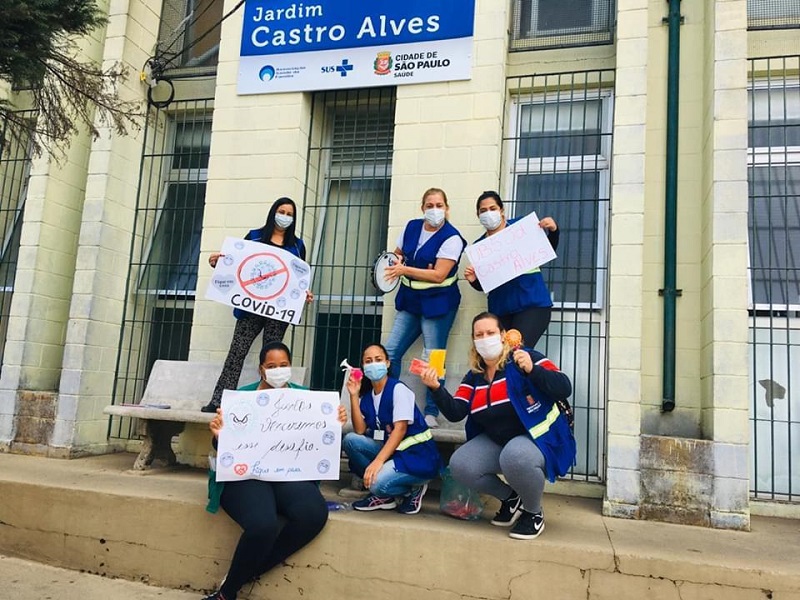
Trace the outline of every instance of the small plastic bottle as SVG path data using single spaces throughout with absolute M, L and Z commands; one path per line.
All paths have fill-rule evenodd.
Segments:
M 350 503 L 345 502 L 331 501 L 326 502 L 329 513 L 330 512 L 351 510 L 352 507 Z

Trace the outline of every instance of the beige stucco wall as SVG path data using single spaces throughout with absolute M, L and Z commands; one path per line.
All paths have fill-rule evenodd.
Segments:
M 141 128 L 131 130 L 127 136 L 117 136 L 104 124 L 96 123 L 101 136 L 92 143 L 82 218 L 73 292 L 55 428 L 51 445 L 82 452 L 98 452 L 106 448 L 107 418 L 101 411 L 111 398 L 124 303 L 131 234 L 139 177 L 139 165 L 144 134 L 144 121 L 140 119 Z M 139 78 L 139 71 L 154 48 L 162 3 L 156 0 L 129 0 L 111 3 L 107 33 L 102 51 L 103 64 L 123 63 L 129 70 L 127 78 L 118 89 L 119 98 L 138 102 L 143 112 L 145 89 Z
M 0 382 L 0 440 L 12 438 L 19 390 L 56 392 L 60 378 L 69 309 L 72 294 L 78 239 L 87 175 L 91 137 L 85 127 L 79 127 L 68 148 L 54 156 L 45 154 L 32 160 L 20 245 L 19 256 L 9 320 L 4 361 L 5 365 Z M 101 59 L 107 30 L 102 27 L 78 42 L 79 52 L 89 60 L 97 62 Z M 107 1 L 97 5 L 102 10 L 107 10 Z
M 14 413 L 21 409 L 13 403 L 18 391 L 52 392 L 55 399 L 46 448 L 38 450 L 57 456 L 106 450 L 107 419 L 101 409 L 110 402 L 121 322 L 143 130 L 132 126 L 128 136 L 119 136 L 98 119 L 99 138 L 93 141 L 86 131 L 76 137 L 60 162 L 45 157 L 34 159 L 28 193 L 8 341 L 0 391 L 0 439 L 6 443 L 14 437 Z M 135 0 L 100 4 L 108 13 L 108 25 L 81 42 L 82 55 L 105 66 L 120 61 L 129 68 L 128 77 L 118 90 L 121 99 L 137 101 L 144 109 L 144 89 L 139 80 L 140 67 L 152 52 L 160 16 L 161 1 Z
M 746 57 L 800 53 L 797 31 L 746 32 L 745 0 L 682 3 L 678 211 L 678 274 L 676 411 L 661 415 L 663 278 L 667 28 L 662 22 L 669 6 L 662 0 L 618 0 L 617 44 L 573 49 L 508 53 L 509 2 L 477 0 L 472 78 L 468 81 L 398 86 L 388 239 L 390 247 L 407 221 L 420 215 L 420 196 L 427 187 L 443 187 L 450 197 L 450 219 L 470 242 L 482 232 L 473 210 L 476 196 L 486 188 L 509 189 L 502 150 L 510 76 L 615 68 L 613 159 L 611 189 L 609 287 L 607 369 L 607 509 L 610 514 L 632 514 L 640 494 L 640 435 L 646 433 L 696 437 L 720 443 L 720 459 L 731 467 L 716 473 L 720 487 L 739 500 L 747 491 L 747 322 Z M 51 444 L 54 454 L 105 449 L 107 420 L 101 409 L 110 401 L 123 309 L 143 132 L 118 138 L 102 127 L 99 141 L 80 135 L 61 165 L 38 158 L 33 167 L 4 368 L 0 385 L 0 442 L 12 436 L 18 389 L 58 392 L 57 418 Z M 217 78 L 176 84 L 178 98 L 214 97 L 213 131 L 190 360 L 223 361 L 234 328 L 230 309 L 202 298 L 212 272 L 206 260 L 227 236 L 237 236 L 262 223 L 274 198 L 287 195 L 298 201 L 319 191 L 305 188 L 312 105 L 310 92 L 237 96 L 236 88 L 242 18 L 240 13 L 224 21 Z M 138 70 L 152 52 L 159 21 L 161 0 L 111 1 L 109 27 L 84 43 L 87 54 L 99 61 L 123 60 L 133 71 L 121 91 L 124 98 L 143 99 Z M 462 308 L 450 335 L 448 365 L 454 374 L 463 372 L 472 316 L 485 307 L 485 298 L 462 283 Z M 387 335 L 393 318 L 392 295 L 385 302 L 383 332 Z M 298 216 L 310 248 L 313 214 Z M 224 12 L 236 7 L 236 0 L 225 1 Z M 419 355 L 418 345 L 407 356 Z

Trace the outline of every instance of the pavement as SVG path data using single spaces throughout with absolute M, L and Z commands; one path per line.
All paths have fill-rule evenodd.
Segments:
M 4 600 L 171 600 L 197 600 L 201 597 L 197 593 L 150 586 L 142 583 L 104 577 L 97 575 L 54 567 L 38 563 L 0 555 L 0 579 L 3 583 L 0 595 Z
M 800 520 L 753 516 L 751 532 L 717 530 L 654 522 L 603 517 L 600 499 L 546 494 L 544 502 L 548 531 L 534 542 L 514 540 L 487 521 L 497 506 L 488 506 L 483 520 L 468 523 L 440 515 L 435 490 L 426 496 L 421 514 L 410 516 L 390 511 L 366 514 L 345 510 L 333 512 L 324 532 L 285 565 L 270 572 L 250 592 L 250 599 L 315 600 L 319 598 L 365 600 L 481 598 L 485 600 L 530 600 L 534 589 L 536 598 L 609 600 L 800 600 Z M 0 453 L 0 554 L 73 569 L 68 571 L 12 559 L 0 559 L 0 600 L 65 599 L 184 598 L 198 600 L 222 578 L 241 530 L 226 515 L 205 513 L 206 480 L 203 471 L 183 468 L 131 472 L 134 455 L 123 454 L 60 460 Z M 330 499 L 350 500 L 324 484 Z M 380 552 L 364 551 L 379 539 Z

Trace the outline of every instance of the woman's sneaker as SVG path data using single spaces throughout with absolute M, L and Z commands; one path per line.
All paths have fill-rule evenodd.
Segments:
M 401 513 L 406 514 L 416 514 L 420 511 L 422 500 L 428 488 L 428 484 L 425 483 L 403 499 L 397 510 Z
M 522 510 L 522 516 L 518 519 L 516 523 L 509 533 L 509 537 L 517 539 L 533 539 L 537 537 L 543 532 L 545 525 L 542 511 L 534 513 Z
M 515 524 L 522 514 L 522 504 L 519 496 L 515 493 L 502 502 L 500 509 L 490 523 L 496 526 L 505 527 L 509 527 Z
M 380 497 L 372 494 L 363 499 L 353 502 L 352 506 L 354 510 L 362 511 L 385 510 L 392 510 L 397 507 L 397 503 L 393 497 Z

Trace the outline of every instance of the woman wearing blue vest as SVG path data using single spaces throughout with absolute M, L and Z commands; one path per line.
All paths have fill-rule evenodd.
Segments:
M 425 359 L 432 349 L 446 349 L 447 341 L 461 298 L 457 283 L 458 264 L 466 243 L 458 231 L 446 220 L 449 207 L 445 192 L 437 188 L 430 188 L 423 194 L 422 205 L 423 218 L 410 221 L 400 236 L 394 252 L 403 258 L 403 263 L 387 268 L 386 275 L 388 280 L 401 279 L 395 301 L 396 315 L 386 346 L 391 363 L 389 374 L 395 379 L 399 378 L 403 355 L 422 334 Z M 426 424 L 431 427 L 438 427 L 437 417 L 439 409 L 428 394 L 424 411 Z
M 354 510 L 367 511 L 396 509 L 403 514 L 416 514 L 420 511 L 422 499 L 427 490 L 428 481 L 437 476 L 441 467 L 441 459 L 430 430 L 416 405 L 414 394 L 405 384 L 387 374 L 390 363 L 386 349 L 380 343 L 366 347 L 362 356 L 363 377 L 360 382 L 351 376 L 347 382 L 351 403 L 351 416 L 354 431 L 347 434 L 343 441 L 343 449 L 349 459 L 350 471 L 363 478 L 370 492 L 369 496 L 353 503 Z M 398 507 L 395 497 L 404 497 Z
M 488 311 L 500 317 L 501 323 L 506 330 L 515 329 L 520 331 L 525 342 L 532 349 L 546 330 L 550 321 L 553 302 L 549 291 L 539 268 L 535 268 L 488 292 Z M 516 219 L 506 220 L 502 200 L 497 192 L 485 191 L 479 197 L 476 204 L 477 214 L 481 223 L 487 232 L 476 241 L 498 233 L 516 221 Z M 546 231 L 549 242 L 553 249 L 557 249 L 560 233 L 556 223 L 551 216 L 540 219 L 539 226 Z M 464 272 L 464 277 L 475 290 L 482 291 L 482 287 L 476 276 L 474 267 L 468 266 Z
M 556 477 L 565 475 L 576 462 L 576 446 L 571 427 L 571 410 L 566 400 L 572 390 L 570 381 L 551 361 L 537 351 L 527 348 L 511 348 L 505 340 L 505 331 L 496 315 L 484 311 L 473 319 L 473 345 L 470 351 L 470 368 L 453 397 L 439 382 L 434 369 L 429 368 L 421 373 L 422 382 L 433 391 L 433 396 L 447 420 L 458 421 L 466 417 L 467 442 L 454 452 L 450 461 L 450 469 L 454 478 L 469 487 L 498 498 L 502 503 L 491 524 L 511 528 L 509 536 L 517 539 L 534 539 L 544 530 L 544 521 L 541 501 L 546 479 L 553 482 Z
M 220 406 L 223 389 L 236 389 L 244 362 L 252 344 L 259 333 L 263 332 L 263 345 L 275 340 L 281 341 L 289 323 L 234 308 L 233 313 L 237 319 L 232 340 L 225 362 L 209 403 L 200 410 L 204 412 L 214 412 Z M 263 227 L 248 232 L 244 239 L 282 248 L 305 261 L 306 251 L 304 243 L 295 233 L 295 224 L 296 207 L 294 201 L 287 197 L 281 197 L 274 202 L 268 214 L 266 222 Z M 209 265 L 215 267 L 221 255 L 218 251 L 209 256 Z M 313 301 L 313 294 L 307 290 L 307 302 Z

